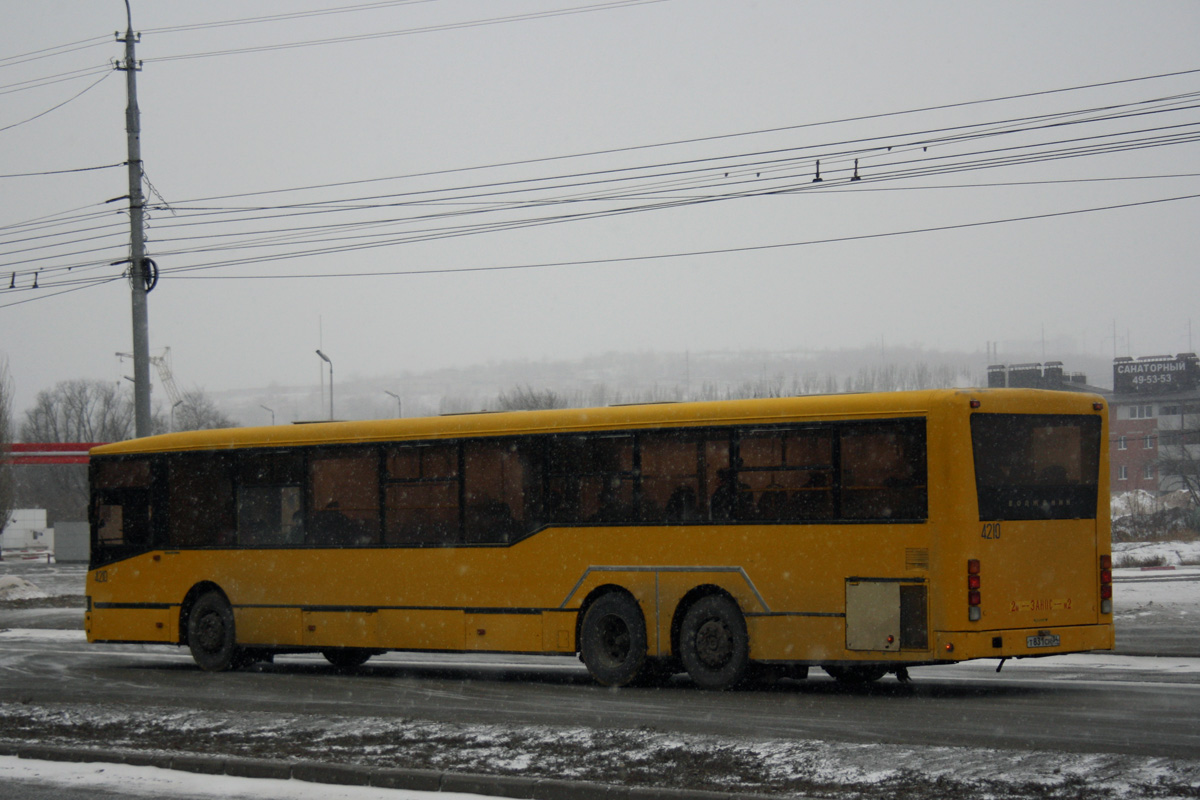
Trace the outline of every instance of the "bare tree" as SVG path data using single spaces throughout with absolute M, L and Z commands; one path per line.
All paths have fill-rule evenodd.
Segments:
M 174 423 L 176 431 L 203 430 L 233 427 L 237 427 L 237 423 L 220 411 L 212 399 L 201 389 L 197 388 L 184 393 L 181 403 L 175 413 Z
M 20 431 L 21 440 L 29 442 L 110 442 L 129 439 L 133 432 L 133 404 L 130 397 L 120 391 L 115 383 L 90 380 L 72 380 L 59 383 L 52 389 L 39 392 L 33 408 L 27 410 Z
M 89 380 L 73 380 L 59 383 L 53 388 L 39 393 L 32 408 L 25 411 L 25 418 L 20 427 L 20 439 L 26 442 L 61 442 L 106 443 L 130 438 L 133 433 L 133 405 L 131 397 L 114 383 Z M 49 520 L 85 520 L 88 498 L 87 467 L 64 465 L 21 468 L 16 487 L 21 506 L 46 508 Z
M 520 410 L 533 410 L 562 408 L 566 406 L 564 399 L 551 389 L 536 390 L 527 385 L 523 387 L 518 386 L 508 392 L 500 392 L 498 399 L 499 409 L 503 411 Z
M 0 359 L 0 456 L 10 451 L 13 438 L 12 399 L 12 384 L 10 378 L 7 359 Z M 0 458 L 0 534 L 2 534 L 8 523 L 12 510 L 15 506 L 15 496 L 13 472 L 11 465 Z

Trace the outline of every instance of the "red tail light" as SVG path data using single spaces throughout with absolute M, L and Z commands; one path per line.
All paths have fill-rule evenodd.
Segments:
M 1112 557 L 1108 554 L 1100 555 L 1099 562 L 1100 593 L 1101 603 L 1101 613 L 1106 614 L 1112 614 L 1112 601 L 1113 591 L 1112 582 L 1113 578 L 1112 573 Z
M 981 565 L 979 559 L 969 559 L 967 563 L 968 614 L 969 621 L 979 621 L 982 615 L 981 604 Z

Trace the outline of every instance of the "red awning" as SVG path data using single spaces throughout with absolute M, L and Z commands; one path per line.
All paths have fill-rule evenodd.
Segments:
M 52 442 L 48 443 L 12 443 L 10 451 L 0 452 L 0 460 L 16 465 L 88 464 L 88 450 L 104 443 L 67 443 Z

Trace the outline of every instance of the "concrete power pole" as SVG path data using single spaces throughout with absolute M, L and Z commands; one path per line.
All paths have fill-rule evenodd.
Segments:
M 125 0 L 128 24 L 124 40 L 125 60 L 116 67 L 126 72 L 128 103 L 126 113 L 126 122 L 128 149 L 128 174 L 131 241 L 129 274 L 132 291 L 132 316 L 133 338 L 135 436 L 142 437 L 151 434 L 150 371 L 147 296 L 157 277 L 157 268 L 145 257 L 143 175 L 140 147 L 140 115 L 136 92 L 136 73 L 141 68 L 135 57 L 135 36 L 132 29 L 132 16 L 129 0 Z

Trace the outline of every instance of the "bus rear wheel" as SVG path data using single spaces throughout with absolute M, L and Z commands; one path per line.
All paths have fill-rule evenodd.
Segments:
M 202 670 L 214 672 L 228 670 L 239 664 L 240 652 L 236 644 L 236 635 L 233 611 L 228 601 L 220 592 L 210 591 L 200 596 L 193 605 L 188 616 L 187 631 L 187 640 L 193 659 Z
M 698 599 L 686 612 L 682 621 L 679 638 L 680 657 L 689 676 L 701 688 L 713 690 L 725 690 L 739 683 L 745 675 L 749 664 L 749 642 L 744 618 L 735 601 L 725 595 L 715 594 Z
M 617 687 L 631 684 L 643 670 L 647 653 L 647 632 L 641 609 L 631 596 L 615 591 L 599 597 L 588 609 L 584 616 L 580 631 L 580 656 L 592 677 L 601 685 Z
M 362 648 L 333 648 L 320 651 L 325 659 L 332 665 L 340 669 L 353 669 L 366 663 L 378 651 Z

